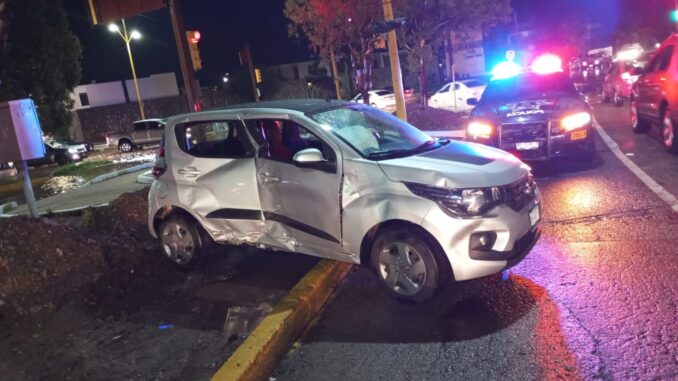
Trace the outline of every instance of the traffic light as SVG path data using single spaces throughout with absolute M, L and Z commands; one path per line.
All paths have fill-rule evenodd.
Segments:
M 186 33 L 194 71 L 199 71 L 202 67 L 202 63 L 200 55 L 200 51 L 198 46 L 199 40 L 200 42 L 201 35 L 199 31 L 186 31 Z
M 262 83 L 263 81 L 261 69 L 257 68 L 255 68 L 255 73 L 256 83 Z
M 670 13 L 671 19 L 672 21 L 678 23 L 678 9 L 671 11 L 671 15 Z

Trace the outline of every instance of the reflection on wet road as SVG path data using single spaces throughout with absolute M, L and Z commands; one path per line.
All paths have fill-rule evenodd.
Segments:
M 280 380 L 316 380 L 320 379 L 385 380 L 515 379 L 519 380 L 564 379 L 678 379 L 678 359 L 678 216 L 621 164 L 599 139 L 599 157 L 593 166 L 571 161 L 550 166 L 535 166 L 544 201 L 543 237 L 526 260 L 512 270 L 507 283 L 498 276 L 450 285 L 434 301 L 421 305 L 401 304 L 382 294 L 368 269 L 354 269 L 338 290 L 317 323 L 302 340 L 299 347 L 290 352 L 272 376 Z M 596 111 L 603 127 L 626 123 L 626 115 L 610 107 Z M 634 146 L 653 144 L 648 136 L 634 141 Z

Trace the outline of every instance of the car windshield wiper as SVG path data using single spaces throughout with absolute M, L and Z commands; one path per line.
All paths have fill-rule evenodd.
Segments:
M 430 147 L 437 146 L 438 141 L 432 139 L 414 148 L 406 149 L 393 150 L 380 152 L 376 152 L 367 154 L 367 158 L 376 160 L 381 159 L 392 158 L 411 155 L 422 152 L 427 151 Z

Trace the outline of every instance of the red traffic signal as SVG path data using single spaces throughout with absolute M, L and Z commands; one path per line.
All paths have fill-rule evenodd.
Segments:
M 186 31 L 189 42 L 196 44 L 200 41 L 201 35 L 202 34 L 198 31 Z

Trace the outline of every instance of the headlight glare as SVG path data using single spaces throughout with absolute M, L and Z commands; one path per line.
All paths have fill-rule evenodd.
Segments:
M 76 153 L 79 151 L 75 148 L 69 148 L 68 151 L 70 153 Z
M 467 136 L 474 138 L 489 138 L 493 135 L 494 131 L 494 127 L 490 124 L 486 122 L 478 121 L 473 121 L 468 124 L 467 130 Z
M 592 119 L 591 115 L 587 112 L 582 112 L 580 113 L 574 114 L 563 118 L 561 121 L 561 127 L 567 132 L 571 131 L 575 129 L 584 127 L 591 123 Z

